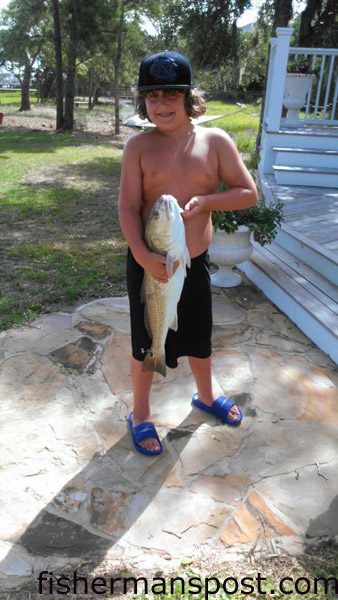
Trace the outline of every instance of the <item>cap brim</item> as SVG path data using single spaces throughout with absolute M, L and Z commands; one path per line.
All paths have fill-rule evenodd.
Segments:
M 146 91 L 160 89 L 187 90 L 191 89 L 195 87 L 195 84 L 189 85 L 183 84 L 185 85 L 178 85 L 170 84 L 166 85 L 162 84 L 158 84 L 154 85 L 144 86 L 139 86 L 137 87 L 138 91 Z

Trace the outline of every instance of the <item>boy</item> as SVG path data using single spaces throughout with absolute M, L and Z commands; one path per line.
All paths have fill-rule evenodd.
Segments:
M 127 284 L 131 310 L 132 352 L 131 374 L 134 397 L 134 410 L 129 417 L 129 424 L 135 447 L 141 454 L 156 455 L 163 449 L 154 426 L 150 421 L 150 396 L 153 374 L 142 370 L 145 349 L 151 346 L 143 322 L 143 306 L 139 300 L 144 270 L 159 282 L 167 282 L 166 258 L 150 251 L 145 244 L 143 236 L 144 225 L 151 207 L 162 194 L 174 195 L 183 210 L 187 244 L 192 261 L 178 307 L 178 332 L 169 331 L 166 344 L 166 361 L 169 367 L 177 367 L 177 357 L 187 355 L 197 386 L 197 393 L 193 398 L 194 405 L 216 416 L 230 425 L 238 425 L 242 419 L 241 409 L 228 399 L 215 397 L 212 388 L 211 363 L 211 291 L 207 250 L 212 238 L 211 211 L 216 210 L 229 210 L 245 208 L 255 205 L 257 201 L 257 191 L 253 180 L 230 137 L 222 130 L 215 128 L 204 128 L 193 124 L 190 118 L 201 115 L 205 110 L 204 104 L 193 83 L 190 63 L 186 57 L 176 52 L 167 51 L 146 56 L 140 64 L 138 87 L 139 97 L 138 102 L 140 117 L 147 117 L 157 127 L 131 137 L 126 146 L 123 160 L 119 201 L 119 218 L 121 227 L 128 244 Z M 227 191 L 216 192 L 221 181 L 227 184 Z

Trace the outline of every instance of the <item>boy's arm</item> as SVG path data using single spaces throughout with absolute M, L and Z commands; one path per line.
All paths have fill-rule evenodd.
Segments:
M 199 212 L 204 211 L 216 211 L 235 210 L 254 206 L 257 202 L 258 195 L 256 186 L 252 177 L 245 165 L 234 143 L 226 133 L 219 129 L 214 132 L 213 142 L 216 146 L 219 169 L 219 179 L 226 184 L 228 189 L 222 192 L 192 197 L 185 206 L 182 216 L 189 219 Z
M 138 150 L 138 146 L 132 138 L 127 143 L 125 147 L 122 164 L 118 205 L 118 213 L 120 226 L 124 236 L 134 256 L 137 261 L 141 260 L 146 255 L 148 250 L 143 239 L 143 228 L 141 215 L 142 203 L 142 174 L 140 164 L 140 158 Z
M 140 162 L 140 153 L 138 140 L 131 138 L 126 145 L 123 158 L 118 205 L 118 212 L 120 227 L 131 251 L 135 259 L 153 278 L 162 283 L 168 281 L 168 275 L 166 271 L 166 258 L 149 250 L 144 241 L 143 225 L 141 213 L 142 207 L 142 197 L 143 193 L 142 184 L 142 172 Z

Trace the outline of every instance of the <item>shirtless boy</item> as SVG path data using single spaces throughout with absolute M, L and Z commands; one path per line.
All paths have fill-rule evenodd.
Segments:
M 241 408 L 224 397 L 216 398 L 212 388 L 211 361 L 211 294 L 207 250 L 212 238 L 211 212 L 247 208 L 257 203 L 257 191 L 253 180 L 230 137 L 222 129 L 201 127 L 192 123 L 191 118 L 204 113 L 204 105 L 195 91 L 189 60 L 179 53 L 166 51 L 145 57 L 140 66 L 138 86 L 140 113 L 144 112 L 156 127 L 149 131 L 142 132 L 129 139 L 124 152 L 119 199 L 119 217 L 121 228 L 129 246 L 127 274 L 128 291 L 131 308 L 132 348 L 131 374 L 134 397 L 134 411 L 128 419 L 136 450 L 153 456 L 162 452 L 162 446 L 150 418 L 150 396 L 153 373 L 143 371 L 144 348 L 148 348 L 143 321 L 143 311 L 139 296 L 144 270 L 161 283 L 168 280 L 165 257 L 150 251 L 145 244 L 143 236 L 144 225 L 151 207 L 162 194 L 174 195 L 183 210 L 187 244 L 192 261 L 192 268 L 187 270 L 187 277 L 178 308 L 178 334 L 187 327 L 185 333 L 175 338 L 175 332 L 169 331 L 167 342 L 174 349 L 168 350 L 168 366 L 176 366 L 176 357 L 186 355 L 196 382 L 197 392 L 193 399 L 193 404 L 219 417 L 221 421 L 233 425 L 239 424 L 242 418 Z M 189 321 L 191 333 L 191 319 L 195 330 L 201 331 L 204 338 L 193 341 L 185 322 Z M 227 191 L 217 192 L 220 182 L 226 183 Z M 199 285 L 197 297 L 193 286 Z M 177 355 L 170 357 L 170 351 Z

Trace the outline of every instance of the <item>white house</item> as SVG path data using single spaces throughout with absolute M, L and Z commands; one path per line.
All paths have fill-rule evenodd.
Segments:
M 338 49 L 302 48 L 290 47 L 290 40 L 293 30 L 289 28 L 277 28 L 277 37 L 271 39 L 271 47 L 260 154 L 259 175 L 260 184 L 267 202 L 278 197 L 285 203 L 285 220 L 274 243 L 264 248 L 257 245 L 250 259 L 239 266 L 253 282 L 311 339 L 338 364 L 338 110 L 337 106 L 338 88 Z M 311 69 L 317 68 L 316 76 L 307 74 L 288 75 L 287 68 L 290 59 L 307 60 Z

